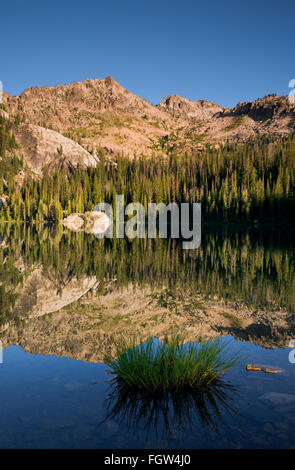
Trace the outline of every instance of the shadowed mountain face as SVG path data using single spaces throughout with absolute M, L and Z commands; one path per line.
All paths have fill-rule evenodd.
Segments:
M 251 342 L 267 348 L 288 347 L 289 341 L 295 336 L 294 251 L 292 247 L 293 234 L 289 239 L 276 233 L 211 231 L 204 232 L 201 247 L 188 255 L 183 253 L 180 243 L 163 240 L 134 240 L 132 244 L 125 240 L 99 240 L 91 234 L 68 231 L 60 227 L 54 232 L 14 225 L 2 227 L 0 255 L 1 266 L 0 271 L 0 338 L 5 348 L 13 343 L 21 346 L 26 352 L 64 356 L 85 361 L 102 362 L 105 353 L 111 350 L 115 339 L 121 335 L 155 336 L 159 338 L 174 330 L 180 330 L 188 340 L 208 340 L 220 335 L 230 334 L 239 340 Z
M 28 165 L 33 171 L 40 173 L 44 165 L 55 166 L 59 160 L 70 166 L 76 166 L 79 160 L 86 166 L 94 166 L 97 160 L 97 149 L 103 148 L 108 155 L 114 156 L 120 152 L 131 157 L 136 153 L 149 154 L 154 152 L 165 155 L 165 148 L 160 142 L 173 142 L 174 149 L 179 152 L 192 151 L 201 148 L 208 143 L 243 142 L 261 135 L 285 136 L 295 131 L 295 107 L 288 98 L 270 95 L 252 102 L 239 103 L 232 109 L 223 108 L 215 103 L 203 100 L 193 101 L 176 95 L 165 98 L 156 106 L 128 91 L 110 77 L 105 79 L 97 79 L 52 87 L 30 88 L 26 90 L 17 98 L 4 94 L 3 101 L 6 111 L 2 111 L 6 116 L 17 117 L 22 123 L 15 126 L 16 139 Z

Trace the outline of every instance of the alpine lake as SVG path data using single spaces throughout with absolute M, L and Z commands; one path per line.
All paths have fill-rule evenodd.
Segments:
M 278 227 L 262 228 L 258 226 L 230 228 L 226 226 L 203 226 L 201 245 L 195 250 L 183 250 L 180 239 L 106 239 L 82 232 L 71 232 L 60 225 L 56 227 L 2 223 L 0 227 L 0 338 L 2 345 L 0 371 L 0 448 L 147 449 L 151 448 L 172 449 L 252 449 L 295 448 L 295 356 L 292 352 L 295 338 L 295 261 L 294 230 Z M 225 373 L 222 385 L 195 395 L 141 397 L 119 392 L 103 359 L 119 338 L 135 335 L 158 342 L 174 331 L 181 331 L 188 343 L 210 341 L 220 335 L 241 358 L 239 365 Z M 278 373 L 245 370 L 248 363 L 274 368 Z

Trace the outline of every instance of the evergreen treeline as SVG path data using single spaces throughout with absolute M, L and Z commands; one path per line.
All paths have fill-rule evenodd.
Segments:
M 16 146 L 9 124 L 2 120 L 0 143 L 2 159 L 0 163 L 0 196 L 6 196 L 7 203 L 0 206 L 0 220 L 55 221 L 73 212 L 82 212 L 93 209 L 98 202 L 114 203 L 116 194 L 124 194 L 126 203 L 132 202 L 141 202 L 147 208 L 148 202 L 179 202 L 202 202 L 202 216 L 206 219 L 218 220 L 265 219 L 289 218 L 295 215 L 295 136 L 276 139 L 261 138 L 246 144 L 228 144 L 216 149 L 208 147 L 191 155 L 170 155 L 166 157 L 154 157 L 137 156 L 133 160 L 119 156 L 115 164 L 108 162 L 100 150 L 100 162 L 96 168 L 85 169 L 81 166 L 71 172 L 58 168 L 53 173 L 45 169 L 42 179 L 27 176 L 21 185 L 15 182 L 15 177 L 22 163 L 15 157 L 7 157 Z
M 15 190 L 16 186 L 15 177 L 23 165 L 22 160 L 15 156 L 10 154 L 17 148 L 16 140 L 12 132 L 12 123 L 4 118 L 0 114 L 0 198 L 4 196 L 4 200 L 6 195 L 9 199 Z M 11 210 L 7 208 L 8 216 Z

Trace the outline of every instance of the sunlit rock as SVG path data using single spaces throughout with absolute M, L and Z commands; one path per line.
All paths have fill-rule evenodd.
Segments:
M 89 211 L 84 214 L 78 213 L 72 214 L 67 217 L 60 222 L 69 229 L 75 231 L 80 231 L 84 230 L 88 233 L 95 234 L 104 234 L 109 227 L 111 222 L 108 216 L 104 212 L 98 211 Z

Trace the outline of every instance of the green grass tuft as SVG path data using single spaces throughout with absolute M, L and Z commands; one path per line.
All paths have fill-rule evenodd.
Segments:
M 137 346 L 135 337 L 130 340 L 121 339 L 115 346 L 115 353 L 105 356 L 104 361 L 111 369 L 116 378 L 122 381 L 127 385 L 136 389 L 149 392 L 187 390 L 196 390 L 216 382 L 225 371 L 237 365 L 238 358 L 229 354 L 230 343 L 219 338 L 207 343 L 184 343 L 184 338 L 174 334 L 170 339 L 166 336 L 161 344 L 150 338 L 146 342 L 141 341 Z

